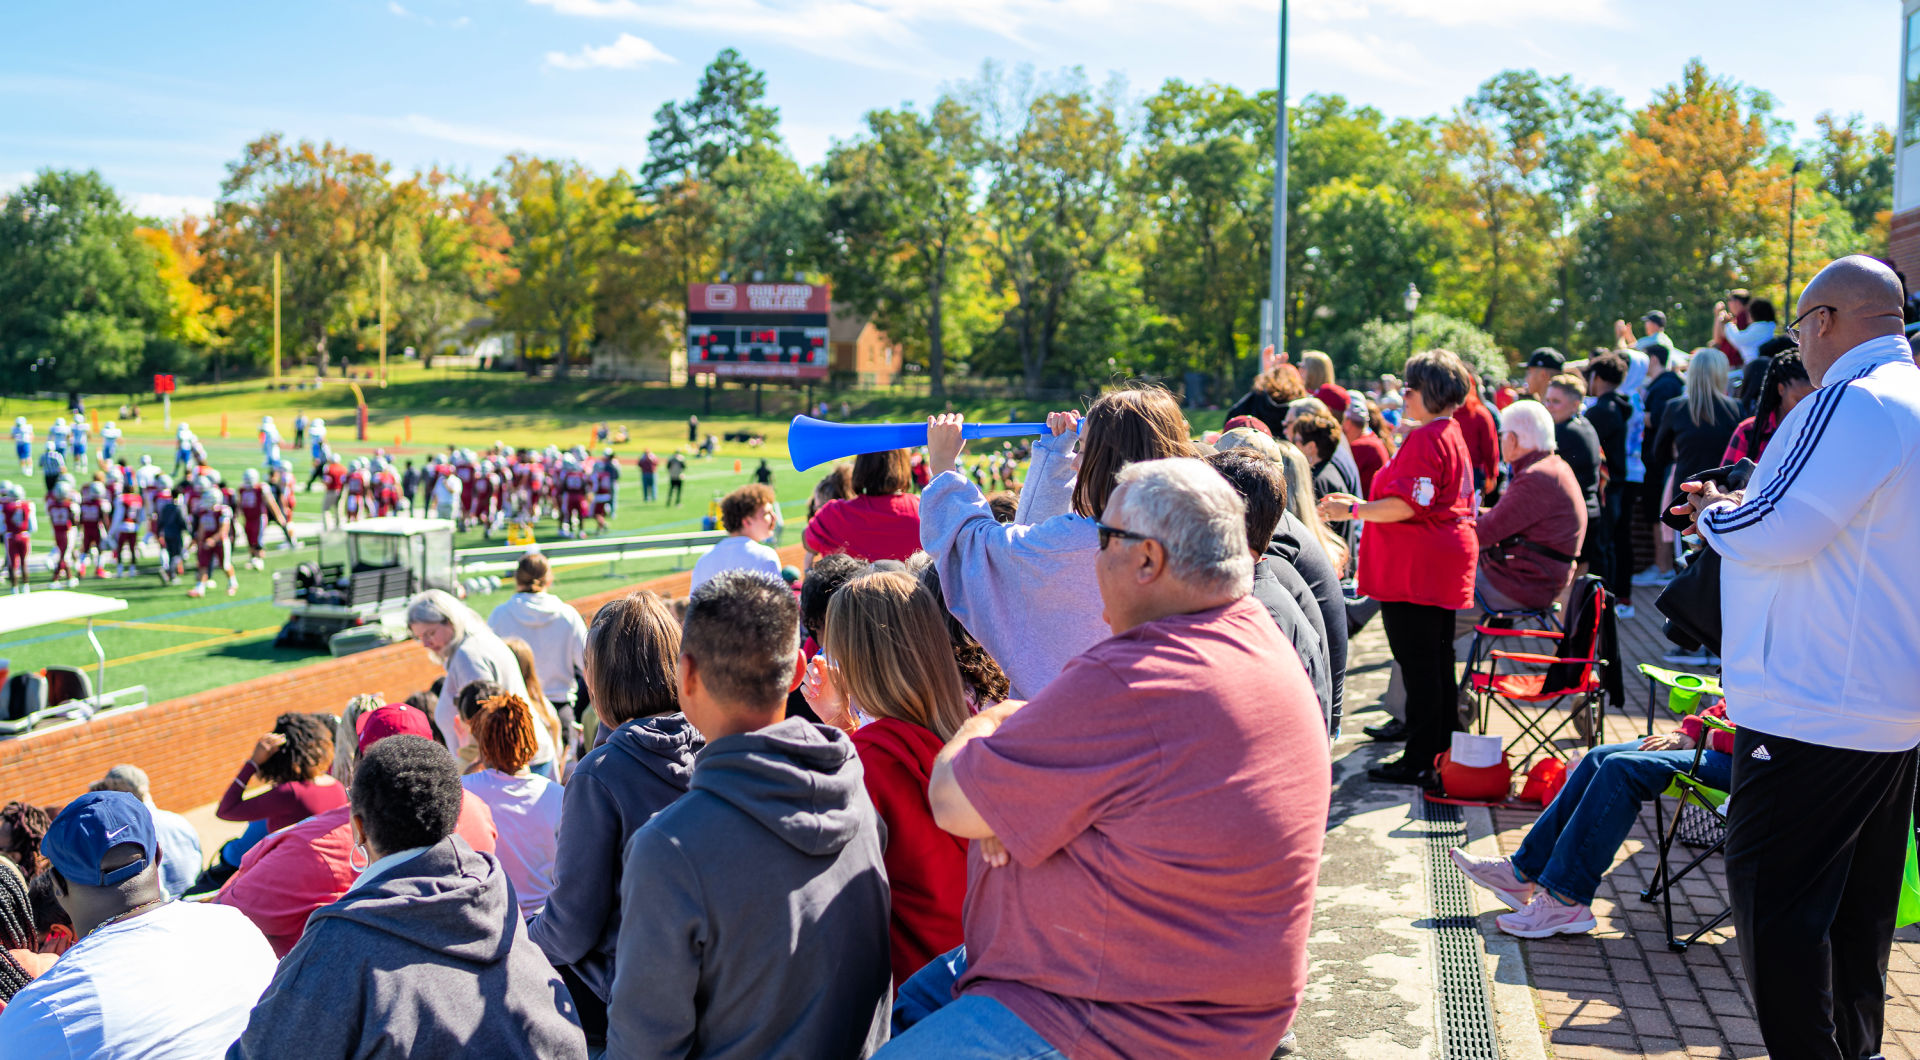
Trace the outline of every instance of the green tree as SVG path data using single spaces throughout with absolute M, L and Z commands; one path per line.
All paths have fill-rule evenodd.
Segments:
M 388 163 L 330 142 L 289 144 L 275 132 L 247 145 L 240 159 L 230 164 L 205 235 L 206 257 L 199 278 L 234 315 L 236 351 L 263 360 L 270 348 L 272 329 L 272 277 L 274 252 L 282 254 L 282 331 L 292 345 L 311 348 L 317 371 L 327 371 L 334 337 L 354 338 L 377 288 L 377 253 L 393 247 L 395 203 Z
M 1511 374 L 1511 367 L 1492 336 L 1469 322 L 1440 314 L 1419 314 L 1410 326 L 1405 318 L 1371 320 L 1342 339 L 1340 343 L 1353 376 L 1363 379 L 1376 379 L 1384 373 L 1402 374 L 1411 349 L 1446 349 L 1460 356 L 1469 368 L 1479 374 L 1503 378 Z
M 498 190 L 486 184 L 462 179 L 434 169 L 395 186 L 394 234 L 389 264 L 389 348 L 414 347 L 426 361 L 487 312 L 487 304 L 502 286 L 517 276 L 510 260 L 512 237 L 497 210 Z M 377 327 L 377 306 L 372 307 L 371 323 Z
M 1136 181 L 1125 193 L 1140 196 L 1153 227 L 1152 267 L 1139 272 L 1143 291 L 1167 326 L 1161 340 L 1172 344 L 1181 369 L 1189 364 L 1211 370 L 1222 391 L 1236 385 L 1236 362 L 1251 349 L 1258 327 L 1258 297 L 1269 268 L 1274 93 L 1249 96 L 1232 87 L 1170 80 L 1144 104 L 1145 118 Z
M 1575 344 L 1573 270 L 1579 251 L 1577 232 L 1600 169 L 1605 151 L 1618 140 L 1624 114 L 1618 97 L 1603 89 L 1583 89 L 1569 76 L 1547 78 L 1530 69 L 1506 71 L 1482 84 L 1468 106 L 1477 117 L 1496 125 L 1524 163 L 1526 183 L 1534 193 L 1533 215 L 1544 230 L 1534 236 L 1550 247 L 1556 261 L 1557 291 L 1552 298 L 1514 307 L 1522 322 L 1515 340 L 1524 347 L 1549 341 L 1571 350 Z M 1548 325 L 1547 311 L 1553 309 L 1558 324 Z
M 1595 216 L 1587 229 L 1582 261 L 1583 280 L 1596 320 L 1630 319 L 1656 307 L 1665 311 L 1677 343 L 1705 343 L 1712 325 L 1711 307 L 1731 287 L 1776 291 L 1784 281 L 1791 157 L 1767 95 L 1710 73 L 1698 60 L 1686 65 L 1680 81 L 1659 91 L 1651 103 L 1633 116 L 1632 126 L 1598 185 Z M 1814 186 L 1810 175 L 1803 183 L 1794 223 L 1797 258 L 1805 277 L 1831 256 L 1852 250 L 1856 238 L 1837 203 Z
M 614 180 L 598 177 L 578 163 L 510 155 L 496 174 L 505 226 L 513 241 L 509 257 L 514 277 L 500 287 L 495 299 L 496 322 L 505 329 L 528 335 L 551 337 L 555 354 L 555 380 L 566 378 L 575 348 L 591 337 L 600 270 L 612 252 L 616 223 L 628 211 L 626 176 Z
M 1465 313 L 1475 304 L 1472 292 L 1453 264 L 1465 257 L 1468 229 L 1458 203 L 1465 190 L 1439 144 L 1431 123 L 1388 119 L 1372 107 L 1352 107 L 1339 95 L 1310 95 L 1289 109 L 1287 348 L 1297 350 L 1316 347 L 1337 348 L 1340 337 L 1364 321 L 1396 313 L 1408 283 L 1418 284 L 1434 309 Z M 1271 127 L 1261 150 L 1271 154 Z
M 821 169 L 826 191 L 823 258 L 834 281 L 836 297 L 872 318 L 880 329 L 912 348 L 923 335 L 931 396 L 937 400 L 945 397 L 948 344 L 948 300 L 958 272 L 969 265 L 969 250 L 980 235 L 973 199 L 973 169 L 978 153 L 976 116 L 957 100 L 943 96 L 925 116 L 910 108 L 872 111 L 866 116 L 867 136 L 832 148 Z
M 97 172 L 45 171 L 0 203 L 0 373 L 10 389 L 59 386 L 82 390 L 131 390 L 155 348 L 171 340 L 164 335 L 174 320 L 160 252 L 137 234 L 138 223 Z
M 1008 293 L 1011 304 L 1005 323 L 1018 354 L 1026 392 L 1033 397 L 1045 386 L 1069 295 L 1080 276 L 1103 266 L 1112 247 L 1132 228 L 1138 204 L 1124 192 L 1129 135 L 1121 116 L 1120 86 L 1114 85 L 1096 97 L 1081 71 L 1072 71 L 1041 87 L 1026 70 L 1008 79 L 991 65 L 967 91 L 968 102 L 982 117 L 984 212 L 996 283 Z
M 778 137 L 779 110 L 765 102 L 766 77 L 732 49 L 725 49 L 706 68 L 692 98 L 664 104 L 656 111 L 647 154 L 634 188 L 646 209 L 633 211 L 626 224 L 667 228 L 667 235 L 654 241 L 675 256 L 672 270 L 684 305 L 686 286 L 704 279 L 720 268 L 745 276 L 757 271 L 780 277 L 809 264 L 807 249 L 815 244 L 820 208 L 818 189 L 791 159 Z
M 1894 170 L 1894 138 L 1891 129 L 1877 124 L 1867 128 L 1860 114 L 1851 115 L 1843 120 L 1828 111 L 1815 118 L 1820 131 L 1808 158 L 1819 177 L 1821 187 L 1838 201 L 1851 218 L 1855 230 L 1875 252 L 1884 252 L 1889 236 Z

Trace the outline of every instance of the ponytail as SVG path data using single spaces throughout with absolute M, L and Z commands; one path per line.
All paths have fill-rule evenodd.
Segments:
M 485 699 L 470 724 L 478 747 L 482 764 L 508 774 L 518 773 L 531 762 L 538 749 L 537 734 L 531 710 L 525 700 L 515 694 L 505 693 Z

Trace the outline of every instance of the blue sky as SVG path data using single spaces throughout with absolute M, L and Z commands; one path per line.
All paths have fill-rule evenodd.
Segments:
M 834 139 L 854 135 L 867 109 L 933 100 L 944 86 L 975 76 L 986 59 L 1048 71 L 1079 64 L 1097 81 L 1117 73 L 1140 95 L 1171 77 L 1224 81 L 1250 89 L 1273 85 L 1278 0 L 326 0 L 67 3 L 25 0 L 8 10 L 0 51 L 0 192 L 47 166 L 98 169 L 139 208 L 159 215 L 204 208 L 244 143 L 266 130 L 345 143 L 411 169 L 435 164 L 484 173 L 511 149 L 578 158 L 601 170 L 637 164 L 657 105 L 686 96 L 716 51 L 732 45 L 766 73 L 789 142 L 801 162 L 816 162 Z M 1809 136 L 1814 115 L 1832 108 L 1892 125 L 1897 109 L 1901 6 L 1894 0 L 1708 4 L 1677 0 L 1296 0 L 1289 96 L 1335 91 L 1398 116 L 1443 113 L 1499 69 L 1525 65 L 1610 88 L 1636 107 L 1692 58 L 1776 95 L 1780 114 Z

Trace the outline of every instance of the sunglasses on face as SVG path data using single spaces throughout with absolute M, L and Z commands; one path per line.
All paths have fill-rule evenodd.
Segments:
M 1103 551 L 1107 548 L 1113 538 L 1117 537 L 1128 540 L 1154 540 L 1147 535 L 1137 533 L 1098 522 L 1095 525 L 1099 535 L 1099 547 Z

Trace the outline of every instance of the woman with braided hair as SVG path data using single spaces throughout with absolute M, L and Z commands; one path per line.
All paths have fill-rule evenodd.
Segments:
M 56 955 L 39 953 L 26 879 L 10 860 L 0 858 L 0 1012 L 29 981 L 45 971 L 56 960 Z
M 521 915 L 527 919 L 542 911 L 552 890 L 564 791 L 561 785 L 535 773 L 528 767 L 538 749 L 537 723 L 526 700 L 512 693 L 500 693 L 481 700 L 477 712 L 466 722 L 479 753 L 479 769 L 462 777 L 462 785 L 489 806 L 499 838 L 496 853 L 518 899 Z
M 1792 410 L 1815 389 L 1797 350 L 1786 350 L 1769 359 L 1754 415 L 1741 422 L 1736 428 L 1722 460 L 1722 464 L 1732 464 L 1743 458 L 1750 458 L 1757 463 L 1774 434 Z
M 32 875 L 42 867 L 39 851 L 41 841 L 50 822 L 50 816 L 41 808 L 22 801 L 13 801 L 0 808 L 0 859 L 9 860 L 25 874 Z

